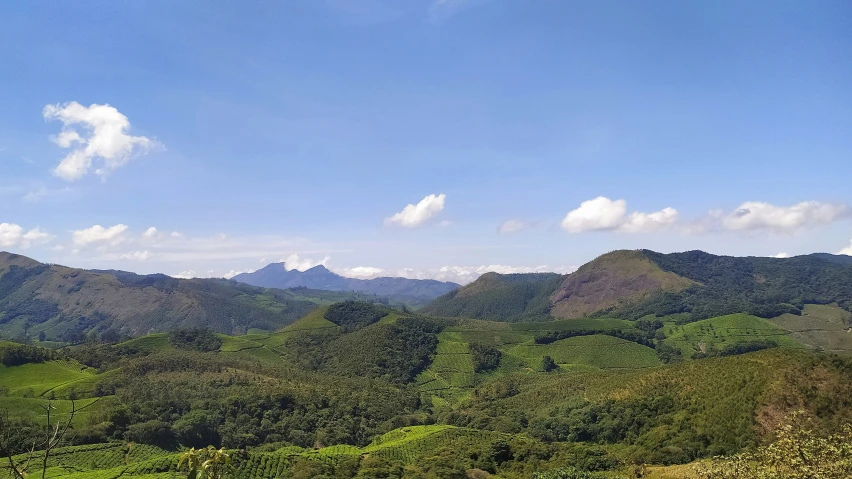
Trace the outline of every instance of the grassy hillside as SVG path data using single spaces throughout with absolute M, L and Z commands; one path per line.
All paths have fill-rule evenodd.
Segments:
M 578 366 L 590 366 L 606 369 L 633 368 L 640 368 L 656 366 L 660 364 L 655 351 L 651 348 L 629 341 L 605 335 L 590 335 L 565 339 L 548 344 L 524 344 L 515 346 L 508 350 L 508 354 L 522 358 L 531 367 L 541 371 L 541 361 L 544 356 L 549 356 L 559 365 L 563 367 Z
M 680 349 L 685 357 L 691 357 L 696 354 L 723 351 L 727 347 L 737 344 L 752 342 L 764 341 L 768 344 L 792 348 L 803 348 L 801 344 L 789 336 L 788 333 L 768 320 L 745 314 L 733 314 L 680 325 L 670 325 L 663 329 L 666 334 L 665 343 Z
M 428 315 L 448 317 L 465 317 L 505 321 L 521 321 L 547 318 L 550 308 L 549 297 L 562 280 L 562 276 L 548 273 L 522 274 L 508 274 L 486 273 L 472 283 L 438 298 L 423 308 L 421 312 Z
M 13 428 L 34 432 L 52 392 L 58 419 L 70 409 L 70 396 L 83 408 L 76 418 L 74 442 L 95 443 L 70 447 L 50 463 L 49 477 L 108 477 L 174 474 L 180 447 L 212 445 L 232 448 L 239 477 L 480 477 L 527 478 L 534 472 L 567 467 L 627 474 L 632 463 L 677 464 L 751 448 L 772 437 L 781 420 L 794 410 L 805 409 L 825 432 L 852 418 L 852 363 L 842 358 L 811 353 L 791 337 L 789 318 L 764 319 L 739 313 L 690 323 L 678 323 L 679 316 L 631 321 L 609 317 L 514 323 L 426 317 L 373 304 L 345 302 L 322 307 L 280 331 L 238 335 L 211 335 L 214 343 L 180 343 L 181 334 L 158 333 L 115 344 L 87 344 L 32 356 L 32 362 L 0 368 L 0 409 L 10 410 Z M 805 313 L 836 325 L 846 320 L 841 308 L 810 306 Z M 680 362 L 663 364 L 658 353 L 663 345 L 681 351 Z M 777 347 L 741 354 L 743 345 L 771 339 Z M 550 356 L 559 367 L 545 373 L 542 357 Z M 29 447 L 24 439 L 16 447 Z
M 852 355 L 852 333 L 849 328 L 852 323 L 852 313 L 842 309 L 835 305 L 824 305 L 808 304 L 803 307 L 802 315 L 786 314 L 769 320 L 774 324 L 787 332 L 790 337 L 806 347 L 844 355 Z
M 225 333 L 243 333 L 251 328 L 275 330 L 294 321 L 316 307 L 315 301 L 309 300 L 306 291 L 293 292 L 263 289 L 224 280 L 181 280 L 162 275 L 141 276 L 130 273 L 115 273 L 93 272 L 40 263 L 24 257 L 0 252 L 0 332 L 8 337 L 37 338 L 43 333 L 46 339 L 80 343 L 86 336 L 99 336 L 109 331 L 114 335 L 140 335 L 182 327 L 203 326 Z

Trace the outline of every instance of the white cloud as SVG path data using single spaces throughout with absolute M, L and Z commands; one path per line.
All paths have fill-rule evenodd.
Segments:
M 58 145 L 63 148 L 70 148 L 71 152 L 67 154 L 53 171 L 55 175 L 67 181 L 78 180 L 87 174 L 95 160 L 100 159 L 101 164 L 94 172 L 103 177 L 113 170 L 124 165 L 134 157 L 143 154 L 160 145 L 153 140 L 143 136 L 132 136 L 127 133 L 130 127 L 129 119 L 109 104 L 92 104 L 88 108 L 74 101 L 61 105 L 46 105 L 43 110 L 43 117 L 48 120 L 60 120 L 63 124 L 63 130 L 52 139 Z M 80 126 L 80 131 L 74 128 Z
M 123 234 L 129 227 L 123 224 L 118 224 L 108 228 L 99 225 L 95 225 L 89 228 L 81 230 L 72 231 L 72 240 L 76 246 L 86 246 L 92 244 L 101 244 L 116 245 L 125 240 Z
M 28 248 L 33 245 L 42 244 L 51 241 L 54 237 L 46 232 L 37 227 L 25 232 L 21 225 L 10 223 L 0 223 L 0 247 L 17 247 Z
M 678 218 L 678 212 L 670 206 L 660 211 L 651 213 L 634 212 L 630 214 L 619 228 L 619 231 L 634 233 L 656 231 L 670 226 L 676 222 Z
M 26 193 L 21 199 L 26 202 L 35 203 L 39 201 L 48 194 L 47 189 L 43 186 L 37 188 Z
M 158 238 L 162 236 L 162 235 L 157 229 L 157 228 L 152 226 L 147 229 L 143 234 L 144 237 L 153 239 L 154 238 Z
M 571 233 L 575 233 L 598 230 L 609 230 L 616 229 L 624 220 L 626 213 L 626 200 L 612 200 L 602 196 L 591 200 L 583 201 L 578 208 L 569 212 L 563 220 L 561 224 L 563 229 Z
M 284 258 L 285 268 L 289 271 L 295 270 L 302 271 L 321 265 L 325 266 L 329 262 L 330 258 L 329 256 L 325 256 L 322 260 L 316 261 L 310 258 L 304 258 L 295 253 Z
M 118 258 L 124 260 L 138 261 L 140 262 L 145 261 L 151 257 L 152 253 L 147 250 L 143 251 L 135 251 L 127 253 L 121 254 Z
M 233 269 L 226 273 L 222 276 L 222 277 L 226 279 L 230 279 L 240 274 L 247 273 L 252 273 L 256 270 L 251 269 L 238 271 Z
M 197 277 L 197 273 L 195 271 L 191 270 L 187 270 L 181 272 L 177 274 L 171 275 L 172 277 L 180 279 L 189 279 Z
M 841 249 L 837 254 L 843 255 L 847 255 L 852 256 L 852 241 L 850 241 L 850 245 L 845 248 Z
M 849 207 L 844 204 L 831 204 L 814 201 L 807 201 L 786 207 L 777 206 L 764 202 L 745 202 L 721 220 L 722 227 L 728 230 L 738 231 L 747 230 L 768 230 L 776 232 L 794 232 L 804 227 L 828 224 L 849 214 Z
M 345 268 L 335 269 L 332 271 L 342 276 L 363 279 L 370 279 L 385 276 L 385 270 L 381 268 L 365 266 L 357 266 L 352 268 Z
M 566 215 L 561 224 L 562 228 L 571 233 L 578 233 L 590 231 L 618 231 L 630 233 L 636 233 L 654 231 L 670 226 L 676 222 L 678 214 L 675 209 L 668 207 L 660 211 L 650 213 L 634 212 L 627 214 L 627 204 L 625 200 L 612 200 L 606 197 L 601 196 L 591 200 L 583 201 L 577 209 L 571 211 Z
M 417 205 L 409 204 L 401 211 L 384 220 L 386 225 L 397 225 L 405 227 L 416 227 L 422 225 L 432 218 L 439 214 L 444 209 L 446 194 L 440 194 L 438 195 L 432 194 L 423 198 Z
M 498 227 L 498 232 L 501 234 L 508 234 L 518 232 L 528 228 L 529 226 L 527 223 L 521 220 L 513 219 L 505 221 Z
M 785 252 L 781 252 L 772 256 L 772 258 L 788 258 L 791 256 L 787 253 Z

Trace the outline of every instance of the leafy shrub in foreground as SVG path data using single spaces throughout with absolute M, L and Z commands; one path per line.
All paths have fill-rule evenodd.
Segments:
M 714 458 L 711 462 L 699 464 L 694 468 L 698 479 L 808 479 L 812 478 L 829 479 L 844 479 L 852 477 L 852 425 L 845 425 L 839 433 L 826 436 L 819 435 L 813 431 L 811 422 L 801 418 L 801 412 L 791 417 L 790 423 L 780 428 L 774 442 L 751 453 L 746 453 L 724 458 Z

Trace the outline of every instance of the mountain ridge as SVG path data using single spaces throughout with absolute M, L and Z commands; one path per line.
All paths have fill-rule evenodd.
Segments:
M 323 265 L 318 265 L 304 271 L 294 269 L 288 270 L 284 262 L 270 264 L 252 273 L 242 273 L 231 278 L 235 281 L 260 287 L 286 289 L 296 287 L 304 287 L 334 291 L 352 291 L 386 297 L 392 300 L 419 306 L 460 287 L 457 283 L 427 279 L 412 279 L 397 277 L 381 277 L 370 279 L 348 278 L 332 272 Z
M 837 303 L 848 311 L 852 311 L 852 256 L 821 253 L 784 258 L 720 256 L 700 251 L 664 254 L 648 250 L 617 250 L 600 256 L 582 266 L 575 272 L 561 276 L 561 282 L 536 282 L 535 276 L 527 275 L 526 283 L 517 279 L 513 282 L 504 280 L 504 275 L 493 273 L 463 287 L 458 292 L 445 295 L 425 306 L 421 311 L 438 316 L 456 316 L 503 321 L 527 321 L 546 316 L 552 318 L 570 318 L 612 316 L 625 319 L 636 319 L 649 314 L 657 315 L 686 314 L 694 320 L 727 314 L 743 312 L 766 318 L 788 313 L 799 314 L 805 303 L 822 304 Z M 504 301 L 501 312 L 481 305 L 495 301 L 498 295 Z M 538 289 L 531 296 L 529 283 L 536 283 Z M 550 297 L 547 304 L 542 304 L 541 297 L 546 294 Z
M 223 333 L 240 333 L 252 328 L 274 330 L 296 320 L 316 307 L 316 303 L 298 298 L 292 293 L 255 287 L 219 279 L 179 279 L 164 275 L 141 275 L 119 271 L 112 272 L 92 271 L 39 262 L 21 255 L 0 252 L 0 330 L 6 334 L 25 336 L 42 332 L 50 339 L 69 339 L 109 330 L 133 336 L 183 327 L 203 326 Z

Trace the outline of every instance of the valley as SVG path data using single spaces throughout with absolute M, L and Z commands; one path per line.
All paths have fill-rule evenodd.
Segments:
M 727 283 L 707 272 L 689 277 L 655 268 L 645 251 L 596 260 L 571 275 L 488 275 L 419 309 L 396 307 L 353 293 L 301 289 L 279 290 L 210 282 L 246 305 L 248 316 L 261 309 L 283 314 L 304 303 L 298 318 L 253 323 L 241 334 L 223 334 L 213 313 L 200 321 L 169 322 L 161 331 L 113 338 L 94 326 L 80 343 L 60 342 L 61 338 L 23 341 L 6 332 L 0 342 L 1 446 L 16 464 L 27 463 L 27 444 L 37 440 L 47 420 L 44 407 L 51 405 L 53 425 L 75 411 L 70 435 L 47 459 L 46 478 L 173 477 L 185 448 L 211 445 L 231 451 L 235 477 L 393 477 L 418 478 L 637 477 L 637 463 L 646 469 L 643 477 L 672 478 L 695 477 L 710 457 L 732 455 L 768 444 L 795 414 L 806 414 L 816 434 L 831 434 L 852 421 L 852 342 L 847 333 L 852 317 L 843 298 L 850 266 L 817 258 L 773 260 L 739 276 L 741 311 L 714 305 L 720 314 L 708 317 L 707 290 Z M 26 274 L 8 266 L 0 279 L 10 293 L 0 300 L 5 305 L 26 291 L 41 299 L 48 269 Z M 80 323 L 63 313 L 38 324 L 31 315 L 5 313 L 2 322 L 10 333 L 23 317 L 33 332 L 43 324 Z M 824 276 L 841 282 L 814 297 L 808 287 Z M 652 288 L 618 287 L 638 274 Z M 27 471 L 39 476 L 40 452 L 33 452 Z M 820 268 L 801 283 L 798 263 Z M 165 282 L 167 278 L 125 277 L 123 282 Z M 169 291 L 179 295 L 188 287 L 179 282 Z M 770 290 L 776 303 L 756 300 Z M 121 279 L 82 277 L 111 284 Z M 658 261 L 685 274 L 691 269 Z M 13 474 L 7 465 L 0 465 L 0 474 Z

